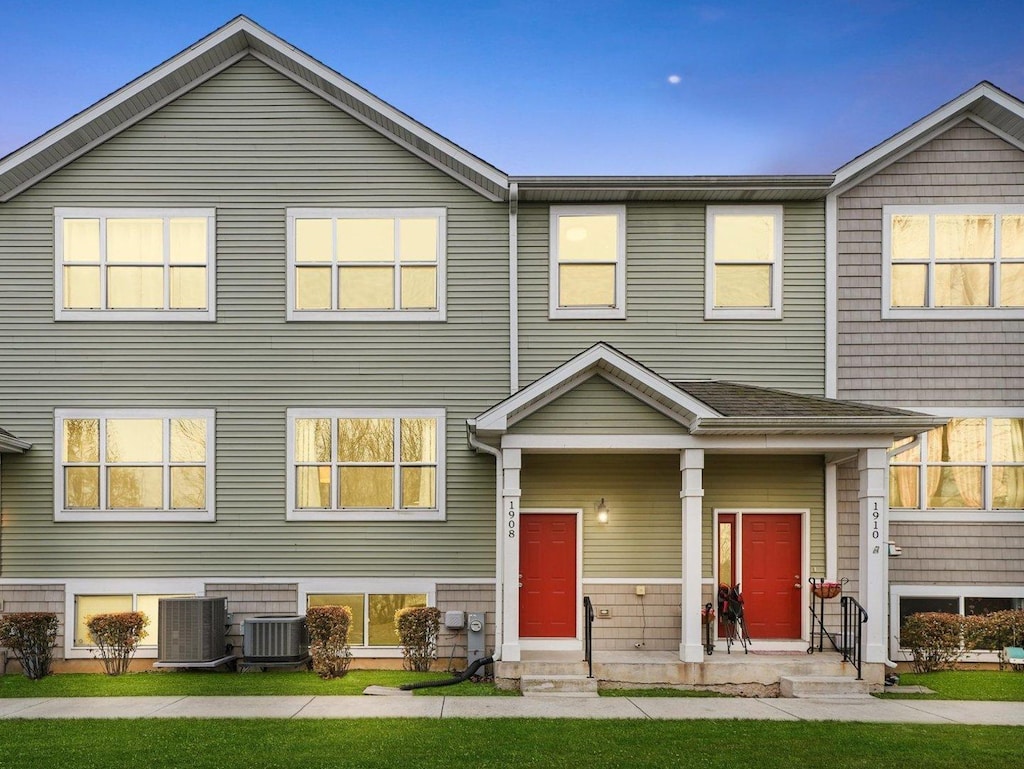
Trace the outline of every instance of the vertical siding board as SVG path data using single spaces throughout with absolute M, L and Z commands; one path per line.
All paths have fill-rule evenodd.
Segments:
M 0 349 L 5 375 L 0 382 L 0 424 L 35 444 L 27 454 L 6 456 L 2 465 L 4 534 L 0 566 L 5 577 L 172 576 L 194 575 L 393 576 L 411 575 L 494 576 L 494 459 L 476 455 L 466 446 L 464 421 L 508 395 L 508 208 L 490 202 L 250 57 L 226 70 L 0 207 Z M 217 522 L 212 524 L 134 524 L 53 523 L 53 408 L 72 407 L 202 407 L 217 409 Z M 53 322 L 53 210 L 55 206 L 217 208 L 217 323 Z M 448 211 L 447 323 L 285 323 L 285 209 L 292 206 L 353 207 L 444 206 Z M 447 522 L 415 523 L 285 523 L 285 408 L 444 406 L 447 411 Z

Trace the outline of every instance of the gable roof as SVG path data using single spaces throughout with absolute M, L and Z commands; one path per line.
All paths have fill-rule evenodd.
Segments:
M 0 203 L 5 202 L 77 158 L 243 58 L 249 54 L 359 120 L 492 201 L 507 199 L 508 183 L 506 174 L 451 142 L 246 17 L 240 15 L 206 37 L 21 148 L 0 159 Z
M 1024 149 L 1024 103 L 986 80 L 975 86 L 888 139 L 868 150 L 836 170 L 833 190 L 847 188 L 896 161 L 917 147 L 965 119 L 970 119 L 1015 145 Z
M 468 422 L 470 432 L 485 438 L 501 435 L 510 427 L 595 375 L 602 376 L 682 425 L 693 435 L 724 434 L 890 434 L 897 438 L 913 435 L 946 423 L 947 419 L 894 408 L 787 392 L 782 390 L 722 381 L 670 381 L 606 343 L 599 342 Z

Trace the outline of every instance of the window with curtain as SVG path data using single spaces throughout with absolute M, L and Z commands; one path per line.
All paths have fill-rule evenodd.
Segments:
M 883 239 L 889 292 L 882 308 L 894 315 L 910 315 L 917 310 L 943 311 L 1024 310 L 1024 206 L 885 206 Z
M 418 514 L 435 518 L 443 512 L 444 444 L 444 416 L 441 410 L 401 409 L 389 412 L 360 409 L 324 411 L 297 409 L 289 412 L 290 448 L 289 517 L 294 519 L 365 518 L 414 517 Z
M 947 425 L 929 431 L 916 442 L 906 439 L 895 444 L 890 466 L 890 507 L 894 509 L 952 510 L 1024 510 L 1024 418 L 973 417 L 951 419 Z

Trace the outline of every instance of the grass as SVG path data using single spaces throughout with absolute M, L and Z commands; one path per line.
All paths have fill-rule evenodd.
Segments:
M 639 698 L 662 697 L 684 698 L 719 697 L 726 697 L 731 696 L 723 693 L 706 690 L 682 689 L 667 687 L 654 687 L 650 688 L 629 689 L 611 688 L 598 690 L 601 697 L 622 697 Z
M 143 672 L 114 677 L 98 674 L 54 674 L 36 682 L 17 674 L 0 675 L 0 698 L 23 697 L 180 696 L 285 695 L 360 695 L 367 686 L 374 685 L 395 687 L 417 681 L 450 679 L 446 673 L 417 673 L 389 670 L 353 670 L 341 678 L 327 681 L 310 672 L 271 671 L 265 673 L 185 672 Z M 492 684 L 467 682 L 451 686 L 416 690 L 417 695 L 443 695 L 448 696 L 517 694 L 496 689 Z
M 885 698 L 904 699 L 981 700 L 1024 702 L 1024 674 L 1014 671 L 976 670 L 978 671 L 944 671 L 922 674 L 906 673 L 900 674 L 900 685 L 915 685 L 924 686 L 934 690 L 936 694 L 904 694 L 890 693 L 879 695 Z
M 267 769 L 339 767 L 441 769 L 506 767 L 555 769 L 585 765 L 590 769 L 676 767 L 777 769 L 800 766 L 846 769 L 899 765 L 903 769 L 956 769 L 1020 766 L 1021 727 L 937 725 L 732 721 L 597 721 L 529 719 L 376 719 L 329 721 L 263 720 L 143 720 L 127 721 L 52 720 L 4 722 L 0 751 L 0 766 L 27 769 L 109 769 L 115 767 L 218 769 L 233 766 Z

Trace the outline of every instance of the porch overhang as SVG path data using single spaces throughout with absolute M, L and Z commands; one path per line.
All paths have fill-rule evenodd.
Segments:
M 32 444 L 17 437 L 0 427 L 0 453 L 23 453 L 31 448 Z
M 690 434 L 708 436 L 727 435 L 888 435 L 897 440 L 924 432 L 947 423 L 948 419 L 923 415 L 909 415 L 905 417 L 892 416 L 827 418 L 805 417 L 725 417 L 696 419 L 690 429 Z

